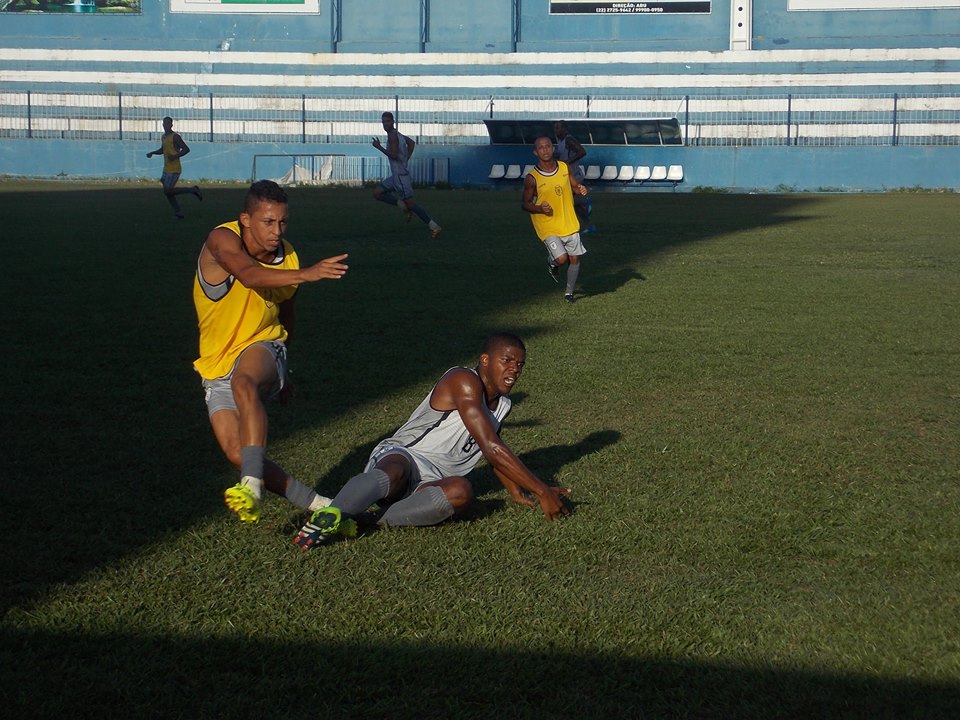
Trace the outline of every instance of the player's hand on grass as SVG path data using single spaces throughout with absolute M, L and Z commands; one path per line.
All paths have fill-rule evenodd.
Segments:
M 527 506 L 531 506 L 535 505 L 535 501 L 531 495 L 517 486 L 507 488 L 508 489 L 511 499 L 518 504 Z
M 338 279 L 345 274 L 349 266 L 340 262 L 349 256 L 346 254 L 339 255 L 327 258 L 309 267 L 304 270 L 307 281 L 314 281 L 324 279 Z
M 541 507 L 548 521 L 550 521 L 570 514 L 570 509 L 564 501 L 564 496 L 571 494 L 569 488 L 560 488 L 548 487 L 546 491 L 538 498 Z

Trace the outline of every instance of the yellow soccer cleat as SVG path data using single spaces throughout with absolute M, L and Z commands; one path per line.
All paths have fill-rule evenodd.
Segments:
M 228 508 L 236 514 L 241 522 L 250 524 L 259 522 L 261 514 L 261 508 L 260 501 L 248 486 L 238 484 L 224 491 L 224 501 Z

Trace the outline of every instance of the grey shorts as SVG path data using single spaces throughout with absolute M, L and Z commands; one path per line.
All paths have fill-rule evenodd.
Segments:
M 211 417 L 217 412 L 224 410 L 237 410 L 232 390 L 231 380 L 239 358 L 229 373 L 222 377 L 211 380 L 203 379 L 202 383 L 209 416 Z M 287 383 L 288 367 L 286 346 L 282 342 L 271 341 L 255 343 L 251 347 L 259 345 L 265 347 L 273 355 L 277 372 L 277 378 L 274 384 L 266 394 L 268 398 L 276 397 Z
M 412 181 L 408 173 L 404 175 L 393 175 L 380 182 L 381 186 L 386 190 L 395 194 L 401 199 L 405 200 L 413 197 L 414 193 Z
M 176 185 L 179 179 L 181 173 L 168 173 L 164 172 L 161 176 L 161 183 L 164 190 L 172 190 Z
M 543 241 L 551 258 L 555 260 L 563 255 L 576 256 L 580 256 L 587 253 L 581 242 L 579 232 L 571 235 L 561 237 L 553 236 L 548 237 Z
M 411 466 L 411 476 L 404 497 L 411 495 L 421 487 L 423 483 L 441 479 L 443 476 L 439 469 L 421 456 L 405 447 L 393 444 L 387 441 L 377 445 L 372 452 L 365 468 L 365 472 L 372 470 L 378 461 L 384 457 L 393 454 L 401 455 L 407 458 Z

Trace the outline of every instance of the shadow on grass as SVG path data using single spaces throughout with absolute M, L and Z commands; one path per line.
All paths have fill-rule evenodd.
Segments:
M 183 223 L 173 223 L 155 186 L 0 193 L 0 214 L 10 219 L 4 231 L 8 238 L 44 238 L 31 246 L 32 263 L 21 265 L 0 293 L 8 307 L 18 307 L 17 328 L 10 329 L 4 397 L 14 419 L 3 429 L 3 457 L 8 468 L 2 527 L 4 544 L 2 608 L 30 601 L 52 586 L 73 581 L 222 509 L 220 493 L 233 476 L 211 436 L 198 379 L 191 368 L 197 344 L 190 290 L 198 250 L 208 230 L 236 215 L 244 189 L 208 189 Z M 520 333 L 535 356 L 538 337 L 554 332 L 554 322 L 506 328 L 494 318 L 559 291 L 543 270 L 543 253 L 516 198 L 494 193 L 424 193 L 424 201 L 444 223 L 442 241 L 426 242 L 422 228 L 408 226 L 386 208 L 376 207 L 366 191 L 295 190 L 291 195 L 291 237 L 304 263 L 347 251 L 351 268 L 346 279 L 305 287 L 298 298 L 298 332 L 290 354 L 301 393 L 271 433 L 274 442 L 285 434 L 319 431 L 339 414 L 412 385 L 427 387 L 448 367 L 474 361 L 486 334 L 504 328 Z M 638 276 L 645 259 L 667 248 L 747 229 L 793 221 L 791 215 L 806 199 L 781 196 L 614 196 L 596 208 L 604 213 L 602 236 L 592 236 L 582 279 L 587 293 L 612 292 Z M 524 461 L 547 478 L 573 458 L 616 439 L 600 431 L 573 447 L 559 446 L 525 454 Z M 346 478 L 361 469 L 371 446 L 361 445 L 323 476 Z M 393 430 L 399 419 L 391 416 L 383 428 Z
M 8 659 L 29 656 L 30 662 L 3 667 L 4 709 L 9 717 L 132 718 L 455 718 L 565 719 L 624 718 L 844 718 L 944 720 L 955 717 L 960 703 L 960 685 L 909 680 L 593 653 L 499 650 L 398 641 L 385 646 L 326 639 L 288 643 L 242 639 L 198 640 L 183 638 L 117 635 L 3 634 Z

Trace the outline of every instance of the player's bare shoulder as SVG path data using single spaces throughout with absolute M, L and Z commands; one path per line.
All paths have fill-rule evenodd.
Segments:
M 475 372 L 465 367 L 459 367 L 448 370 L 438 381 L 431 395 L 431 406 L 437 411 L 450 411 L 458 409 L 463 403 L 473 401 L 481 402 L 484 395 L 482 382 Z

